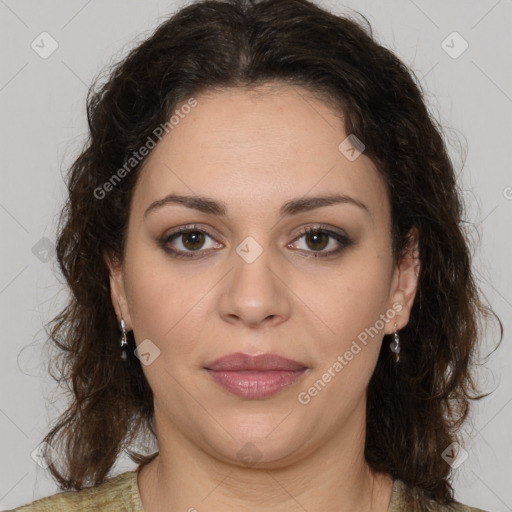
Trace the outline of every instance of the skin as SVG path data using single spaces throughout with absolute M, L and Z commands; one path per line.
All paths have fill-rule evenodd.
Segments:
M 390 229 L 390 208 L 385 183 L 370 159 L 364 153 L 351 162 L 337 147 L 347 137 L 340 114 L 302 88 L 273 84 L 250 89 L 219 89 L 196 97 L 198 104 L 157 144 L 141 172 L 131 204 L 126 247 L 122 262 L 108 256 L 113 306 L 139 344 L 147 338 L 161 351 L 151 364 L 142 366 L 154 394 L 159 456 L 139 471 L 138 485 L 145 510 L 250 511 L 386 511 L 390 502 L 392 478 L 371 472 L 364 460 L 366 390 L 377 360 L 383 336 L 407 325 L 417 286 L 419 267 L 417 245 L 396 266 L 392 259 Z M 266 399 L 250 400 L 234 396 L 218 386 L 203 368 L 206 363 L 234 351 L 255 354 L 271 352 L 298 361 L 308 368 L 305 376 Z M 365 329 L 375 325 L 380 315 L 392 310 L 394 303 L 402 308 L 322 390 L 305 405 L 298 402 L 298 394 L 308 390 Z M 287 200 L 335 193 L 350 195 L 366 205 L 367 210 L 348 203 L 327 206 L 280 218 L 278 211 Z M 172 203 L 144 214 L 148 206 L 170 194 L 210 197 L 227 205 L 225 218 Z M 194 223 L 208 232 L 203 243 L 180 235 L 166 245 L 191 253 L 197 246 L 196 257 L 178 259 L 165 252 L 160 241 L 174 229 Z M 302 227 L 320 224 L 347 235 L 352 242 L 336 255 L 314 258 L 317 253 L 344 247 L 333 238 L 316 240 L 299 232 Z M 235 249 L 250 235 L 264 250 L 251 264 L 238 255 Z M 249 465 L 236 455 L 243 449 L 253 455 L 257 464 Z

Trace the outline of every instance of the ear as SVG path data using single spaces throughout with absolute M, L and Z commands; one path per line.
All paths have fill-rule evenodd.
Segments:
M 417 289 L 420 270 L 419 243 L 419 235 L 416 226 L 412 227 L 407 236 L 408 240 L 407 250 L 396 266 L 393 275 L 389 307 L 395 306 L 397 313 L 394 320 L 386 324 L 385 333 L 390 335 L 394 330 L 395 322 L 398 331 L 407 325 Z M 401 310 L 398 310 L 397 304 L 401 304 Z
M 109 270 L 109 276 L 111 300 L 117 316 L 118 324 L 122 318 L 124 320 L 127 331 L 129 331 L 133 329 L 128 307 L 128 304 L 126 296 L 122 262 L 115 256 L 108 252 L 104 252 L 104 258 Z

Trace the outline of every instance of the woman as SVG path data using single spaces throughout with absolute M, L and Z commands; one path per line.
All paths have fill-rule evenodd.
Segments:
M 462 231 L 462 206 L 453 169 L 440 134 L 408 69 L 355 22 L 329 13 L 307 0 L 199 1 L 176 13 L 115 67 L 108 81 L 88 98 L 90 141 L 69 172 L 69 198 L 59 230 L 58 259 L 73 295 L 68 306 L 53 322 L 51 336 L 62 352 L 59 369 L 75 394 L 69 407 L 45 439 L 48 466 L 64 492 L 16 510 L 161 510 L 342 511 L 477 510 L 454 502 L 447 451 L 454 457 L 458 431 L 477 392 L 470 373 L 480 334 L 477 320 L 494 314 L 480 300 L 471 269 L 470 250 Z M 138 466 L 137 470 L 107 478 L 119 455 L 127 449 Z M 140 445 L 147 435 L 158 441 L 157 451 L 148 454 Z

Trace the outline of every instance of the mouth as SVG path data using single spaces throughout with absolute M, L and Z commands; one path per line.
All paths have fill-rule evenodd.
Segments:
M 205 365 L 204 368 L 208 370 L 219 371 L 258 371 L 262 372 L 269 371 L 292 371 L 301 370 L 308 367 L 296 361 L 275 354 L 267 353 L 254 356 L 242 353 L 234 353 L 219 358 L 212 362 Z
M 268 397 L 297 381 L 308 370 L 306 366 L 296 361 L 273 354 L 263 354 L 256 356 L 240 353 L 235 353 L 220 358 L 211 363 L 206 364 L 204 368 L 217 384 L 230 393 L 246 399 L 260 399 Z

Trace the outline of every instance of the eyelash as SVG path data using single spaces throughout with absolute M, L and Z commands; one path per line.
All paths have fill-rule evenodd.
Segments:
M 325 234 L 334 239 L 341 244 L 340 248 L 326 252 L 322 251 L 315 251 L 311 250 L 305 252 L 311 252 L 315 255 L 309 257 L 322 258 L 336 255 L 352 244 L 352 241 L 346 236 L 328 229 L 328 227 L 323 225 L 313 226 L 309 226 L 301 230 L 296 238 L 294 238 L 293 242 L 301 238 L 310 234 Z M 184 226 L 163 237 L 160 243 L 163 249 L 174 257 L 179 258 L 198 258 L 197 254 L 206 251 L 199 249 L 195 251 L 183 251 L 169 248 L 167 244 L 181 235 L 197 232 L 202 233 L 211 238 L 215 238 L 207 231 L 200 228 L 196 225 Z

